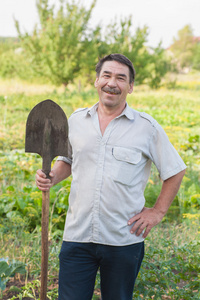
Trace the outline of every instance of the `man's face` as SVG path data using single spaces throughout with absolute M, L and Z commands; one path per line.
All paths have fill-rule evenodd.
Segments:
M 127 94 L 131 94 L 133 90 L 133 83 L 129 83 L 129 67 L 116 61 L 106 61 L 103 65 L 100 73 L 95 82 L 95 86 L 97 89 L 99 96 L 100 103 L 109 108 L 115 108 L 123 107 L 125 105 Z

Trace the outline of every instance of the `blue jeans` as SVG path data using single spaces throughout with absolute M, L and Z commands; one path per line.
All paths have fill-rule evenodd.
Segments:
M 59 300 L 92 300 L 96 276 L 98 269 L 100 269 L 101 291 L 102 300 L 132 300 L 133 290 L 136 278 L 138 274 L 144 254 L 144 242 L 126 246 L 112 246 L 90 243 L 65 242 L 65 240 L 62 245 L 61 251 L 59 256 L 60 260 L 59 283 Z

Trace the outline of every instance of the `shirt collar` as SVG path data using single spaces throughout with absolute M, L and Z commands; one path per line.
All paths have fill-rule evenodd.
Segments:
M 126 101 L 126 105 L 124 110 L 123 111 L 117 118 L 120 118 L 121 116 L 125 116 L 130 120 L 134 120 L 134 112 L 129 106 L 127 102 Z M 92 116 L 96 113 L 99 103 L 99 102 L 97 103 L 90 108 L 88 108 L 87 113 L 88 114 L 91 116 Z
M 99 102 L 98 102 L 90 108 L 88 108 L 87 113 L 88 114 L 91 116 L 92 116 L 96 113 L 98 106 Z
M 126 101 L 126 105 L 125 108 L 122 113 L 118 116 L 118 118 L 124 115 L 125 116 L 130 120 L 134 120 L 134 112 L 129 106 L 127 102 Z

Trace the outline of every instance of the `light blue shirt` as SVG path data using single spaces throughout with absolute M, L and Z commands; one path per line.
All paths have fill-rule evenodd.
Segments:
M 134 234 L 129 233 L 132 226 L 127 226 L 127 221 L 142 210 L 145 204 L 144 191 L 149 177 L 152 162 L 155 164 L 160 174 L 161 179 L 165 180 L 187 168 L 175 149 L 169 141 L 167 136 L 161 126 L 152 117 L 145 113 L 135 111 L 127 105 L 122 114 L 117 117 L 110 122 L 102 136 L 100 129 L 97 111 L 98 103 L 91 108 L 80 109 L 73 113 L 69 119 L 69 157 L 59 157 L 58 160 L 62 160 L 72 165 L 72 181 L 69 199 L 69 208 L 67 214 L 63 239 L 66 241 L 83 242 L 90 242 L 111 245 L 121 246 L 136 243 L 143 241 L 142 234 L 138 237 Z

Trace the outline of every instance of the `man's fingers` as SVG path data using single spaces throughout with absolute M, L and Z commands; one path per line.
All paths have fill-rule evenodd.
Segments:
M 54 174 L 52 170 L 49 174 L 50 177 L 54 177 Z
M 142 233 L 146 226 L 146 225 L 142 220 L 138 220 L 140 221 L 137 221 L 131 229 L 131 233 L 133 234 L 134 233 L 138 236 Z
M 38 175 L 40 177 L 46 178 L 46 174 L 40 169 L 38 171 L 37 169 L 36 175 Z
M 50 183 L 51 181 L 49 178 L 38 176 L 37 173 L 35 179 L 36 177 L 36 181 L 46 184 L 44 183 Z
M 132 227 L 130 232 L 132 233 L 130 234 L 134 234 L 135 232 L 136 236 L 140 236 L 144 231 L 143 238 L 146 238 L 153 226 L 152 226 L 146 222 L 141 221 L 143 220 L 140 221 L 139 219 L 139 221 L 135 223 L 133 227 Z
M 44 172 L 41 171 L 43 170 L 37 170 L 35 178 L 36 180 L 36 184 L 38 188 L 42 191 L 48 191 L 50 188 L 52 184 L 50 179 L 46 178 L 46 176 Z M 54 174 L 51 171 L 52 175 Z
M 42 191 L 48 191 L 50 189 L 51 185 L 51 183 L 47 182 L 48 183 L 43 183 L 39 181 L 36 180 L 36 184 L 38 188 Z
M 128 225 L 132 225 L 132 224 L 140 219 L 140 213 L 136 215 L 135 216 L 128 220 Z
M 150 231 L 151 231 L 152 227 L 148 226 L 147 227 L 143 235 L 143 238 L 146 238 Z
M 144 238 L 148 235 L 152 228 L 160 222 L 162 218 L 154 208 L 146 208 L 144 207 L 142 211 L 138 214 L 133 217 L 128 221 L 128 225 L 133 225 L 130 231 L 132 234 L 135 233 L 137 237 L 138 236 L 142 234 L 144 232 L 143 236 Z

